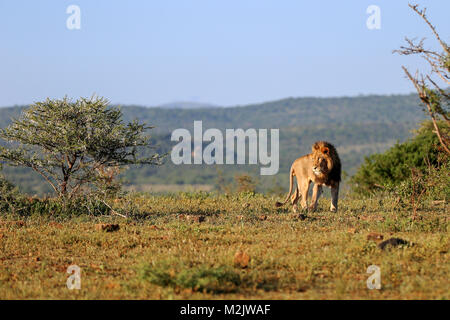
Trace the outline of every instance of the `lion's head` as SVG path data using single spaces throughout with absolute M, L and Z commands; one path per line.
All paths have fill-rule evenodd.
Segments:
M 327 178 L 328 180 L 336 182 L 340 182 L 341 178 L 341 163 L 335 147 L 331 144 L 327 142 L 323 141 L 318 141 L 313 144 L 312 148 L 313 164 L 312 168 L 313 172 L 316 176 L 322 176 Z

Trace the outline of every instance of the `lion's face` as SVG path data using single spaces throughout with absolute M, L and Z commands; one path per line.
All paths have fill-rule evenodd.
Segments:
M 330 150 L 326 147 L 322 147 L 318 146 L 318 148 L 315 148 L 313 154 L 313 164 L 312 168 L 313 172 L 316 176 L 320 176 L 328 174 L 332 169 L 333 167 L 333 163 L 332 159 L 329 154 Z

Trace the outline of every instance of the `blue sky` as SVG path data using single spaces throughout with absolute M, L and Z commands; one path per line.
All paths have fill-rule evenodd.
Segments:
M 408 1 L 398 0 L 309 1 L 293 0 L 164 0 L 154 1 L 70 0 L 0 0 L 0 106 L 29 103 L 47 98 L 90 96 L 94 93 L 107 97 L 112 103 L 145 105 L 150 106 L 175 101 L 195 101 L 227 106 L 259 102 L 294 96 L 339 96 L 346 95 L 407 93 L 414 91 L 403 75 L 400 65 L 404 64 L 414 69 L 423 65 L 416 59 L 392 54 L 392 50 L 403 44 L 404 37 L 428 37 L 433 44 L 430 32 L 422 21 L 407 6 Z M 428 8 L 427 13 L 445 40 L 449 42 L 450 20 L 450 1 L 417 1 Z M 372 4 L 381 7 L 381 30 L 370 30 L 366 27 L 367 7 Z M 67 7 L 73 4 L 81 8 L 81 30 L 70 30 L 66 28 Z

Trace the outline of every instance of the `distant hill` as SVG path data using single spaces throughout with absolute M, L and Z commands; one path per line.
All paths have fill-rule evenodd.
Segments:
M 402 142 L 412 135 L 411 131 L 426 117 L 415 94 L 408 95 L 376 95 L 352 97 L 322 98 L 290 98 L 258 104 L 223 108 L 197 108 L 193 109 L 151 108 L 136 106 L 122 106 L 125 122 L 135 119 L 157 127 L 150 132 L 157 152 L 165 153 L 170 151 L 175 142 L 170 141 L 170 133 L 177 128 L 186 128 L 192 132 L 194 120 L 202 120 L 204 130 L 211 128 L 225 129 L 230 128 L 280 129 L 280 171 L 276 176 L 259 177 L 259 166 L 252 165 L 238 166 L 210 166 L 204 165 L 174 166 L 168 156 L 165 166 L 132 168 L 123 175 L 128 184 L 144 190 L 150 185 L 215 185 L 219 175 L 227 182 L 232 182 L 236 174 L 249 173 L 259 180 L 259 191 L 269 191 L 275 183 L 287 188 L 287 173 L 292 160 L 310 151 L 311 144 L 316 140 L 327 140 L 335 144 L 342 159 L 344 170 L 350 174 L 354 173 L 366 156 L 376 152 L 382 152 L 398 141 Z M 49 191 L 41 179 L 26 169 L 4 167 L 4 172 L 7 177 L 26 191 L 33 193 L 40 193 Z M 23 107 L 0 108 L 0 127 L 4 127 L 10 123 L 10 117 L 18 117 Z
M 173 109 L 149 108 L 134 106 L 127 107 L 123 105 L 124 119 L 128 121 L 136 119 L 155 126 L 154 133 L 163 134 L 172 131 L 177 128 L 192 128 L 194 120 L 203 120 L 203 127 L 216 128 L 277 128 L 321 124 L 380 123 L 392 123 L 417 122 L 424 118 L 424 114 L 420 107 L 416 95 L 393 95 L 385 96 L 379 95 L 333 98 L 290 98 L 258 104 L 223 108 L 203 109 L 177 109 L 176 113 Z
M 417 122 L 424 118 L 424 114 L 419 105 L 419 100 L 415 94 L 408 95 L 376 95 L 352 97 L 322 98 L 290 98 L 258 104 L 221 108 L 174 109 L 157 107 L 151 108 L 133 105 L 127 106 L 121 106 L 125 121 L 131 121 L 135 119 L 157 127 L 152 131 L 163 135 L 177 128 L 192 128 L 194 120 L 203 120 L 203 127 L 216 128 L 277 128 L 324 124 L 377 123 L 394 123 Z M 3 127 L 9 123 L 11 117 L 17 117 L 24 106 L 7 108 L 0 108 L 0 127 Z
M 157 106 L 158 108 L 167 109 L 196 109 L 215 108 L 219 108 L 219 106 L 212 104 L 205 103 L 191 102 L 186 102 L 180 101 L 182 102 L 176 102 L 168 103 Z

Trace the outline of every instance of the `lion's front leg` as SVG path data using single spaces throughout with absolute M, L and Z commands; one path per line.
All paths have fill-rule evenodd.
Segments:
M 309 209 L 309 210 L 314 211 L 317 209 L 317 203 L 319 198 L 322 193 L 322 185 L 315 183 L 313 187 L 313 192 L 311 202 Z
M 336 186 L 332 186 L 331 189 L 331 202 L 330 211 L 333 212 L 337 212 L 338 208 L 338 204 L 339 186 L 339 182 Z

